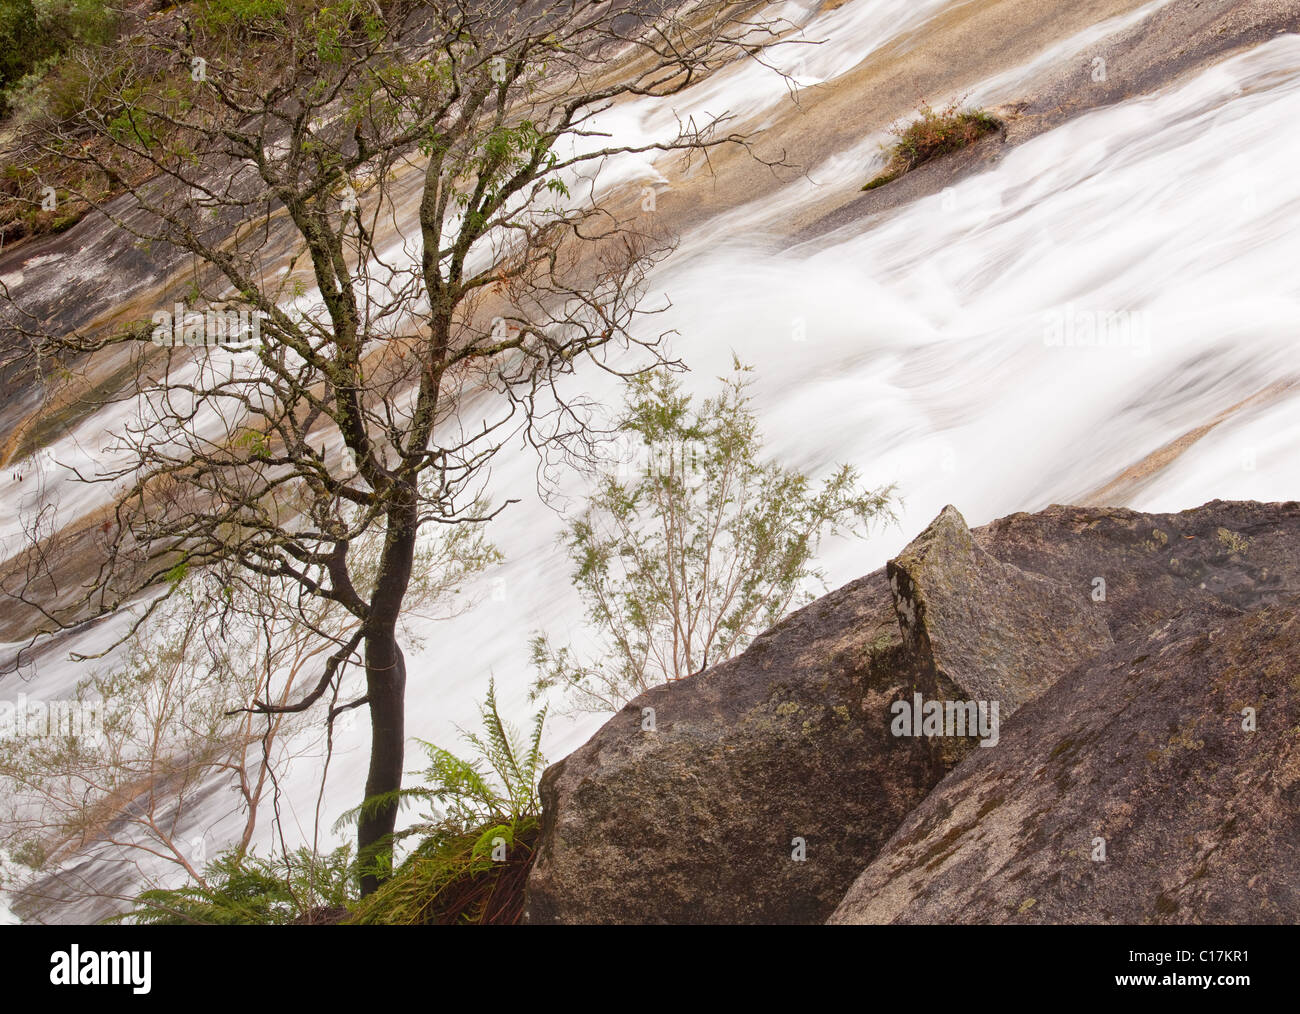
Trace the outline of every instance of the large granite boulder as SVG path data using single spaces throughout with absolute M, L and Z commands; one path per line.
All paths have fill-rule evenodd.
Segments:
M 1111 646 L 1109 631 L 1088 597 L 999 561 L 977 546 L 960 515 L 950 507 L 892 565 L 817 601 L 757 639 L 744 654 L 700 675 L 657 688 L 631 702 L 579 750 L 548 770 L 542 781 L 543 833 L 528 887 L 527 919 L 532 922 L 806 922 L 823 920 L 902 819 L 974 744 L 975 726 L 955 737 L 900 736 L 890 719 L 895 701 L 1004 700 L 1004 717 L 1084 656 Z
M 856 882 L 829 921 L 839 923 L 1296 923 L 1300 912 L 1300 597 L 1292 597 L 1246 614 L 1224 604 L 1171 618 L 1065 676 L 1003 727 L 997 749 L 973 751 L 908 818 Z
M 543 832 L 528 887 L 525 917 L 529 922 L 663 923 L 812 922 L 824 920 L 869 858 L 945 772 L 947 765 L 926 739 L 895 740 L 878 717 L 894 697 L 911 691 L 921 677 L 904 659 L 885 576 L 879 571 L 816 601 L 756 640 L 744 654 L 701 674 L 653 690 L 633 700 L 580 749 L 548 769 L 542 780 Z
M 1300 504 L 1213 503 L 1179 514 L 1153 515 L 1118 509 L 1063 507 L 1005 518 L 972 532 L 950 507 L 888 566 L 819 600 L 763 635 L 740 657 L 638 697 L 542 779 L 544 826 L 528 888 L 526 918 L 533 922 L 796 922 L 894 919 L 995 921 L 1008 915 L 1055 920 L 1150 917 L 1146 902 L 1161 896 L 1156 916 L 1236 917 L 1256 898 L 1261 870 L 1237 832 L 1261 833 L 1230 805 L 1233 778 L 1264 793 L 1269 857 L 1295 830 L 1280 814 L 1292 788 L 1294 717 L 1286 647 L 1300 576 Z M 922 702 L 999 701 L 1006 728 L 974 738 L 961 726 L 900 733 L 895 716 L 919 695 Z M 1209 852 L 1186 851 L 1199 834 L 1244 877 L 1194 884 L 1216 872 Z M 1095 837 L 1109 840 L 1112 866 L 1069 866 Z M 991 893 L 929 890 L 951 867 L 953 879 L 985 877 Z M 1273 732 L 1234 739 L 1244 707 L 1256 707 Z M 1178 812 L 1183 783 L 1206 813 L 1225 813 L 1221 827 Z M 1067 885 L 1087 878 L 1110 878 L 1104 895 Z M 1227 670 L 1260 655 L 1264 670 Z M 1175 857 L 1166 870 L 1152 841 Z M 971 905 L 959 912 L 945 898 L 961 896 Z

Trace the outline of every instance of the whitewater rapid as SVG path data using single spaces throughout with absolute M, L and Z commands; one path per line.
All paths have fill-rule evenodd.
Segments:
M 755 403 L 770 455 L 820 478 L 847 461 L 871 484 L 897 483 L 900 522 L 862 539 L 825 542 L 819 560 L 831 588 L 878 568 L 950 502 L 975 526 L 1009 513 L 1082 500 L 1163 447 L 1269 387 L 1297 379 L 1294 349 L 1300 322 L 1300 233 L 1290 226 L 1300 211 L 1300 178 L 1284 135 L 1300 117 L 1300 37 L 1286 34 L 1158 93 L 1091 112 L 1010 150 L 990 167 L 944 191 L 791 248 L 780 237 L 780 223 L 825 192 L 800 179 L 758 206 L 698 224 L 653 278 L 652 291 L 673 303 L 655 326 L 677 328 L 672 350 L 689 364 L 688 388 L 708 394 L 735 354 L 756 368 Z M 408 651 L 409 735 L 455 746 L 457 725 L 474 727 L 487 678 L 495 676 L 502 709 L 522 726 L 529 718 L 527 640 L 538 629 L 561 642 L 577 636 L 581 609 L 558 538 L 563 519 L 536 496 L 536 458 L 522 449 L 499 456 L 491 480 L 495 493 L 524 498 L 493 524 L 490 535 L 507 560 L 466 591 L 479 605 L 452 620 L 418 624 L 424 647 Z M 1285 388 L 1228 416 L 1169 464 L 1138 482 L 1115 504 L 1150 511 L 1176 511 L 1213 499 L 1295 500 L 1300 398 Z M 368 724 L 356 717 L 341 731 L 326 797 L 326 825 L 359 799 L 365 772 Z M 318 771 L 307 756 L 282 782 L 284 823 L 308 836 Z M 85 672 L 63 660 L 67 644 L 41 657 L 25 693 L 59 696 Z M 553 717 L 544 744 L 551 761 L 579 746 L 605 718 L 590 715 Z M 812 169 L 812 178 L 855 189 L 868 175 L 862 144 Z M 780 94 L 755 104 L 747 73 L 738 72 L 704 98 L 761 115 Z M 212 854 L 241 820 L 225 806 L 198 815 L 194 829 Z M 827 79 L 862 59 L 860 50 L 830 49 L 798 68 L 808 81 Z M 590 370 L 577 378 L 586 393 L 613 407 L 620 395 L 611 378 Z M 1004 74 L 985 83 L 984 102 L 1013 99 L 1018 78 Z M 20 492 L 0 483 L 0 513 L 14 519 Z M 69 449 L 91 442 L 100 417 L 67 438 Z M 1077 339 L 1095 326 L 1113 340 L 1085 346 Z M 578 504 L 583 483 L 573 476 L 565 490 Z M 862 18 L 860 4 L 835 13 Z

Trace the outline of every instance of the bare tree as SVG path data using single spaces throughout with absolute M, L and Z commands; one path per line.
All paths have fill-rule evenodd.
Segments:
M 282 827 L 279 781 L 287 767 L 308 751 L 323 758 L 308 855 L 319 856 L 322 799 L 333 751 L 333 722 L 327 722 L 322 736 L 305 735 L 322 712 L 337 715 L 337 693 L 305 712 L 287 708 L 329 651 L 357 628 L 357 619 L 333 601 L 299 596 L 295 583 L 264 576 L 238 586 L 222 585 L 214 570 L 172 575 L 177 586 L 154 613 L 150 626 L 131 635 L 120 658 L 79 682 L 74 700 L 55 702 L 82 718 L 30 735 L 0 735 L 0 798 L 4 799 L 0 849 L 25 859 L 34 871 L 21 895 L 26 903 L 69 904 L 96 898 L 126 900 L 112 885 L 125 883 L 132 897 L 140 882 L 155 888 L 177 869 L 204 889 L 211 803 L 218 792 L 231 792 L 243 819 L 233 843 L 241 855 L 251 848 L 260 819 L 269 811 L 273 822 L 271 847 L 285 863 L 301 861 Z M 441 619 L 467 607 L 459 588 L 467 577 L 499 559 L 480 529 L 458 525 L 423 543 L 407 598 L 408 613 Z M 354 567 L 361 573 L 377 565 L 379 547 L 372 538 L 355 552 Z M 102 863 L 117 871 L 104 877 Z
M 628 144 L 609 134 L 603 115 L 622 103 L 670 97 L 736 59 L 756 59 L 790 27 L 762 19 L 755 3 L 516 3 L 512 0 L 334 0 L 325 4 L 289 0 L 232 14 L 230 5 L 197 5 L 155 20 L 95 63 L 82 111 L 30 141 L 33 159 L 72 158 L 120 185 L 126 199 L 106 204 L 76 193 L 115 223 L 124 240 L 182 250 L 189 261 L 176 289 L 180 310 L 111 334 L 54 334 L 16 294 L 7 317 L 40 364 L 81 362 L 127 344 L 134 348 L 138 420 L 120 432 L 113 465 L 84 480 L 116 484 L 105 561 L 76 603 L 51 608 L 54 540 L 38 532 L 20 599 L 44 616 L 43 631 L 110 609 L 182 567 L 212 567 L 226 584 L 262 575 L 293 582 L 304 597 L 332 602 L 356 618 L 355 631 L 331 641 L 318 681 L 298 702 L 258 701 L 266 715 L 304 709 L 332 690 L 348 666 L 364 666 L 365 693 L 337 707 L 367 707 L 372 727 L 370 763 L 358 836 L 364 894 L 375 890 L 393 828 L 403 768 L 406 668 L 397 633 L 423 528 L 487 522 L 512 501 L 484 499 L 489 464 L 509 439 L 581 454 L 591 441 L 589 404 L 563 379 L 581 366 L 617 372 L 663 364 L 662 335 L 649 332 L 646 273 L 672 245 L 639 225 L 626 191 L 602 186 L 601 169 L 614 158 L 652 152 L 704 157 L 717 144 L 748 144 L 721 113 L 702 122 L 686 118 L 672 137 Z M 362 584 L 354 573 L 355 546 L 373 532 L 382 544 L 373 581 Z M 244 351 L 183 345 L 242 342 Z M 614 354 L 639 346 L 645 355 L 620 359 Z

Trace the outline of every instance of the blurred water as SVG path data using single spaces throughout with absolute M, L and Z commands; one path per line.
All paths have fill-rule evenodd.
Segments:
M 1277 132 L 1300 112 L 1300 38 L 1286 35 L 1168 92 L 1086 115 L 1013 151 L 993 169 L 866 225 L 852 225 L 828 240 L 785 251 L 700 230 L 660 277 L 674 304 L 667 321 L 682 331 L 675 348 L 693 367 L 692 386 L 707 392 L 735 353 L 757 368 L 757 404 L 771 454 L 819 476 L 849 461 L 872 483 L 898 482 L 904 502 L 901 524 L 866 540 L 829 543 L 821 556 L 833 586 L 877 568 L 950 501 L 975 525 L 1012 512 L 1079 500 L 1125 468 L 1270 384 L 1297 376 L 1294 347 L 1300 318 L 1300 234 L 1288 226 L 1300 208 L 1300 178 Z M 417 705 L 435 726 L 443 709 L 459 710 L 458 673 L 493 671 L 517 701 L 527 678 L 519 643 L 536 626 L 562 633 L 576 615 L 563 558 L 545 538 L 559 525 L 539 504 L 526 504 L 504 519 L 495 533 L 510 559 L 503 572 L 506 599 L 440 628 L 437 646 L 420 660 L 438 687 Z M 1142 510 L 1178 510 L 1218 498 L 1289 499 L 1296 497 L 1297 399 L 1286 397 L 1226 420 L 1127 504 Z M 1087 318 L 1114 341 L 1109 347 L 1051 346 L 1071 319 L 1079 342 Z M 496 470 L 502 488 L 522 488 L 531 478 L 533 462 L 516 458 Z M 591 722 L 553 732 L 548 744 L 557 756 L 586 739 Z
M 754 229 L 736 229 L 736 216 L 700 223 L 656 276 L 654 289 L 672 296 L 673 307 L 659 324 L 679 328 L 674 350 L 692 366 L 689 387 L 708 392 L 736 354 L 757 368 L 756 403 L 770 454 L 818 477 L 849 461 L 872 483 L 898 482 L 901 523 L 865 539 L 827 542 L 821 560 L 833 587 L 879 567 L 949 502 L 974 526 L 1011 512 L 1080 500 L 1161 447 L 1274 383 L 1295 380 L 1300 301 L 1299 175 L 1284 137 L 1300 116 L 1300 37 L 1287 34 L 1161 93 L 1087 114 L 1011 151 L 998 164 L 944 192 L 794 249 L 782 249 L 772 226 L 818 194 L 801 181 L 752 210 Z M 456 619 L 419 625 L 425 647 L 408 652 L 410 734 L 452 746 L 457 723 L 472 726 L 488 675 L 495 675 L 504 710 L 523 724 L 528 717 L 526 641 L 534 629 L 579 638 L 580 609 L 557 538 L 562 522 L 534 493 L 536 458 L 523 450 L 500 457 L 491 479 L 496 492 L 525 497 L 491 529 L 508 562 L 470 589 L 481 604 Z M 1215 498 L 1294 499 L 1300 434 L 1300 400 L 1286 391 L 1230 417 L 1126 499 L 1137 510 L 1178 510 Z M 368 729 L 363 718 L 342 734 L 327 794 L 327 819 L 355 804 L 363 783 Z M 282 786 L 287 826 L 310 820 L 318 773 L 309 761 L 292 769 Z M 604 718 L 553 718 L 545 745 L 553 761 L 582 743 Z M 853 49 L 829 50 L 801 71 L 820 80 L 851 67 L 870 45 L 859 32 Z M 40 661 L 34 686 L 53 697 L 77 676 L 51 652 Z M 739 71 L 701 102 L 754 101 L 754 85 Z M 610 405 L 619 397 L 612 380 L 591 370 L 581 377 L 584 391 Z M 238 814 L 203 814 L 203 832 L 217 842 L 237 824 Z M 12 519 L 21 491 L 0 482 L 0 512 Z M 1004 76 L 988 86 L 991 101 L 1015 85 Z M 943 5 L 892 5 L 917 17 Z M 1106 335 L 1108 343 L 1082 344 L 1087 333 Z M 835 14 L 864 18 L 855 3 Z

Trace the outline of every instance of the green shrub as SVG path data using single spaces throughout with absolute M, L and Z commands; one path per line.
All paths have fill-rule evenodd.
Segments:
M 589 657 L 538 632 L 530 644 L 535 669 L 534 698 L 559 687 L 577 710 L 613 711 L 651 687 L 697 674 L 743 651 L 758 634 L 776 624 L 793 606 L 812 600 L 811 588 L 823 582 L 815 557 L 823 535 L 862 533 L 874 523 L 892 518 L 892 488 L 861 489 L 856 469 L 843 464 L 819 485 L 798 471 L 765 458 L 763 440 L 748 391 L 750 369 L 737 362 L 719 394 L 696 404 L 668 372 L 645 375 L 630 380 L 622 430 L 641 462 L 604 471 L 582 512 L 570 520 L 567 538 L 575 582 L 600 645 Z
M 61 56 L 78 45 L 107 44 L 115 35 L 117 27 L 116 12 L 99 0 L 0 0 L 0 116 L 8 115 L 14 94 L 22 87 L 29 87 L 53 68 Z
M 216 31 L 228 29 L 248 29 L 264 23 L 273 23 L 285 17 L 289 10 L 287 0 L 201 0 L 197 7 L 200 23 L 209 30 Z
M 967 147 L 985 135 L 1001 130 L 1003 123 L 984 110 L 962 108 L 960 102 L 955 102 L 939 112 L 925 103 L 921 105 L 918 118 L 903 127 L 895 128 L 894 134 L 899 140 L 889 150 L 890 156 L 885 169 L 864 186 L 863 190 L 872 190 L 893 181 L 905 173 L 931 160 Z
M 322 912 L 342 913 L 355 897 L 354 870 L 350 846 L 344 846 L 321 858 L 305 848 L 283 858 L 264 860 L 235 848 L 224 852 L 204 868 L 202 883 L 191 883 L 176 889 L 152 889 L 141 893 L 135 900 L 134 909 L 112 921 L 154 925 L 279 925 L 317 920 Z

